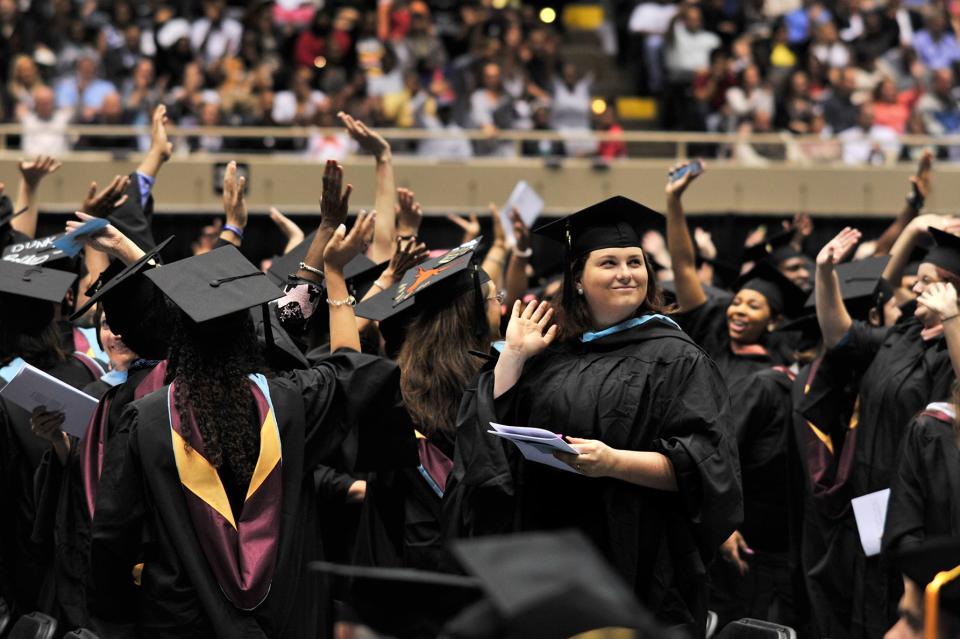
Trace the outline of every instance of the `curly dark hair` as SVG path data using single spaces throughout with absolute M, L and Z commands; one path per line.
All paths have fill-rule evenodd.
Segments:
M 247 375 L 262 370 L 263 361 L 250 312 L 245 310 L 198 325 L 181 312 L 176 315 L 169 353 L 169 378 L 176 382 L 174 402 L 181 419 L 186 421 L 191 410 L 201 437 L 206 458 L 216 469 L 226 462 L 235 479 L 245 486 L 252 477 L 259 451 L 259 428 L 254 426 L 250 416 L 257 414 Z

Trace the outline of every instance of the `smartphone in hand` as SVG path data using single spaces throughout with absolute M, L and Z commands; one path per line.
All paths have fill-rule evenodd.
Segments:
M 690 162 L 684 166 L 670 173 L 668 177 L 671 182 L 674 182 L 680 179 L 689 173 L 693 173 L 693 176 L 697 176 L 703 172 L 703 165 L 701 159 L 697 159 Z

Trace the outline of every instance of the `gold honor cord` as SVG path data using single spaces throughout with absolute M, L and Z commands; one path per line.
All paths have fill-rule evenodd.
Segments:
M 940 590 L 944 586 L 960 577 L 960 565 L 951 570 L 938 573 L 930 583 L 926 586 L 925 593 L 924 639 L 937 639 L 939 632 L 939 608 Z

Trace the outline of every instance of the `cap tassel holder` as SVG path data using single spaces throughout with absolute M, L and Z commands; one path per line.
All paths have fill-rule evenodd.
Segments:
M 924 639 L 939 639 L 939 609 L 940 591 L 944 586 L 960 577 L 960 565 L 948 571 L 939 572 L 925 588 L 924 601 Z
M 562 295 L 562 306 L 567 310 L 572 310 L 574 306 L 573 260 L 572 241 L 571 228 L 568 220 L 565 230 L 564 255 L 564 271 Z

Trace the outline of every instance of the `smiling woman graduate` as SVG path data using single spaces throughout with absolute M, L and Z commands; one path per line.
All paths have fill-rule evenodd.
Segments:
M 579 528 L 614 565 L 638 597 L 662 621 L 702 637 L 706 618 L 706 568 L 715 550 L 740 522 L 742 511 L 735 442 L 727 420 L 727 391 L 714 363 L 670 319 L 660 313 L 661 304 L 651 265 L 640 247 L 640 238 L 660 216 L 638 203 L 618 195 L 535 231 L 563 244 L 568 255 L 557 325 L 549 326 L 552 314 L 545 304 L 514 305 L 503 350 L 494 369 L 483 372 L 461 405 L 454 467 L 445 497 L 445 521 L 452 536 L 470 536 L 519 530 Z M 544 465 L 525 462 L 511 447 L 486 433 L 491 422 L 544 428 L 567 435 L 580 454 L 563 457 L 575 472 L 568 473 Z

